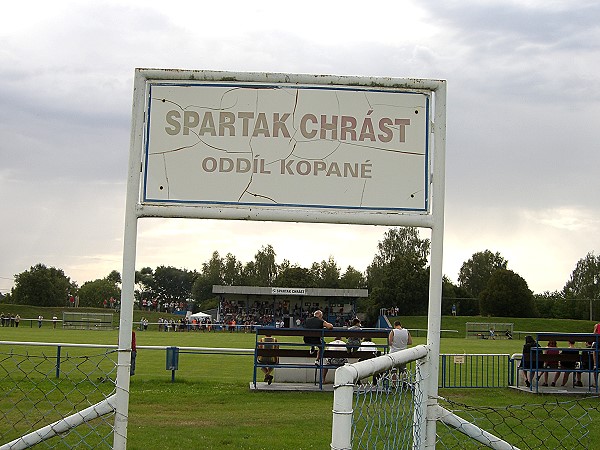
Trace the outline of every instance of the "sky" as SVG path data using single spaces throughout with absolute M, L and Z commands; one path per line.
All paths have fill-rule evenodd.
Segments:
M 461 265 L 479 251 L 499 252 L 535 293 L 563 289 L 579 259 L 600 250 L 600 139 L 600 2 L 584 0 L 491 0 L 372 2 L 283 2 L 89 1 L 11 2 L 3 7 L 0 27 L 0 293 L 9 293 L 16 275 L 39 263 L 62 269 L 78 286 L 122 269 L 126 185 L 135 68 L 179 69 L 444 79 L 448 86 L 444 274 L 456 283 Z M 215 251 L 248 263 L 263 246 L 272 245 L 279 263 L 286 259 L 303 267 L 333 257 L 343 271 L 350 265 L 363 272 L 372 261 L 388 227 L 378 226 L 145 218 L 138 221 L 136 269 L 163 265 L 198 271 Z

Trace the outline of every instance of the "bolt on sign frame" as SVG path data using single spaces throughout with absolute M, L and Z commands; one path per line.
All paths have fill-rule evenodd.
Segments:
M 445 181 L 446 84 L 444 80 L 265 73 L 239 73 L 191 70 L 135 69 L 125 222 L 114 441 L 115 449 L 126 449 L 130 378 L 129 373 L 138 219 L 145 217 L 184 218 L 410 226 L 431 228 L 431 261 L 429 299 L 427 385 L 422 408 L 435 414 L 440 334 Z M 435 420 L 424 420 L 427 447 L 435 447 Z

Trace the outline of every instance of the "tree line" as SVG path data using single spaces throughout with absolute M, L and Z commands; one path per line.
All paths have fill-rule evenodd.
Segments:
M 276 264 L 276 253 L 271 245 L 263 246 L 249 262 L 243 263 L 230 253 L 222 257 L 217 251 L 197 270 L 180 269 L 171 266 L 145 267 L 135 273 L 135 295 L 137 301 L 157 299 L 163 302 L 177 302 L 193 300 L 197 310 L 216 306 L 217 301 L 212 292 L 212 285 L 229 285 L 357 289 L 364 288 L 369 290 L 369 298 L 359 301 L 358 308 L 370 318 L 377 316 L 381 308 L 397 308 L 399 315 L 427 315 L 428 304 L 430 240 L 421 237 L 415 227 L 390 228 L 378 244 L 373 260 L 364 273 L 351 266 L 342 271 L 332 256 L 307 268 L 285 260 L 280 264 Z M 579 260 L 570 277 L 561 291 L 534 294 L 520 275 L 508 268 L 508 261 L 497 252 L 486 250 L 474 254 L 461 265 L 456 285 L 445 275 L 442 281 L 442 314 L 450 314 L 452 305 L 456 305 L 459 314 L 510 317 L 536 317 L 586 319 L 599 317 L 594 300 L 600 299 L 600 259 L 591 252 Z M 49 306 L 65 306 L 69 296 L 78 295 L 80 306 L 100 307 L 109 297 L 120 298 L 121 275 L 115 270 L 103 278 L 85 282 L 80 288 L 60 269 L 46 266 L 40 263 L 15 276 L 15 286 L 2 301 L 9 303 Z

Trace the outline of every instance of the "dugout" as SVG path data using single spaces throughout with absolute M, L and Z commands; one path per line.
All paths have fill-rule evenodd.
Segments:
M 337 326 L 345 326 L 352 318 L 356 317 L 356 303 L 358 299 L 368 297 L 368 289 L 297 288 L 239 286 L 231 286 L 213 285 L 213 293 L 219 296 L 219 305 L 217 317 L 217 321 L 226 321 L 231 318 L 235 319 L 237 323 L 252 322 L 257 325 L 270 326 L 275 326 L 277 322 L 283 321 L 285 328 L 296 328 L 298 318 L 303 323 L 304 319 L 318 309 L 323 311 L 325 320 Z
M 487 339 L 512 339 L 513 333 L 514 323 L 484 322 L 466 322 L 466 338 Z

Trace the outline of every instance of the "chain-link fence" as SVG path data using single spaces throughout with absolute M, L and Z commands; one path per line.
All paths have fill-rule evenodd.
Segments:
M 600 410 L 596 398 L 581 399 L 559 402 L 532 403 L 502 407 L 471 406 L 439 398 L 439 405 L 444 407 L 444 413 L 440 414 L 437 429 L 437 449 L 478 449 L 488 447 L 493 448 L 551 450 L 585 450 L 590 449 L 590 430 L 600 417 Z M 498 445 L 499 439 L 510 445 Z M 447 420 L 449 416 L 453 416 L 451 420 Z
M 42 344 L 27 344 L 0 342 L 0 450 L 26 448 L 39 442 L 49 448 L 112 448 L 114 420 L 113 405 L 115 390 L 117 351 L 97 346 Z
M 352 449 L 412 449 L 414 441 L 419 442 L 423 439 L 419 425 L 422 421 L 421 412 L 415 405 L 422 402 L 422 392 L 418 385 L 420 375 L 414 367 L 410 367 L 405 371 L 399 373 L 393 370 L 375 376 L 373 380 L 365 384 L 358 385 L 355 391 Z

